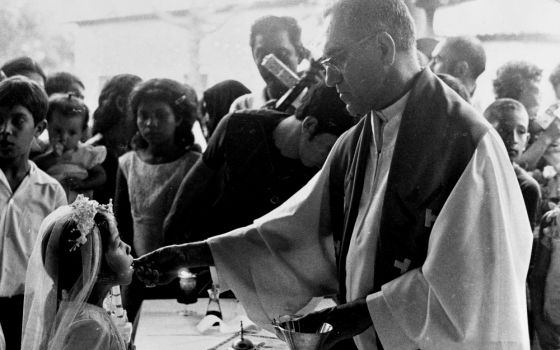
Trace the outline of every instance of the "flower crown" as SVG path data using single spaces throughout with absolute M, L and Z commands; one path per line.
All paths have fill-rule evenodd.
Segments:
M 99 204 L 96 200 L 91 200 L 80 193 L 71 205 L 73 209 L 72 218 L 76 223 L 80 236 L 73 240 L 68 241 L 75 243 L 70 249 L 71 252 L 79 248 L 87 242 L 87 236 L 91 231 L 95 225 L 94 218 L 97 213 L 101 211 L 113 215 L 112 200 L 107 204 L 103 205 Z

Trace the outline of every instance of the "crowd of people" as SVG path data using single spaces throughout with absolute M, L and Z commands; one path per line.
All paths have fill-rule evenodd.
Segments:
M 31 57 L 19 57 L 2 64 L 0 88 L 0 349 L 126 349 L 134 346 L 103 308 L 112 285 L 123 285 L 122 300 L 130 321 L 136 326 L 142 301 L 148 298 L 175 298 L 189 304 L 219 279 L 221 290 L 231 290 L 253 320 L 266 328 L 279 315 L 295 314 L 321 296 L 333 299 L 338 306 L 309 313 L 298 320 L 306 330 L 327 322 L 334 327 L 323 348 L 327 349 L 560 349 L 560 101 L 560 64 L 548 77 L 558 101 L 542 107 L 539 88 L 543 70 L 529 61 L 509 61 L 497 70 L 494 81 L 495 102 L 483 107 L 476 99 L 477 78 L 486 70 L 485 44 L 472 37 L 448 37 L 423 52 L 417 42 L 413 20 L 402 0 L 338 0 L 331 12 L 320 71 L 314 72 L 308 88 L 288 109 L 278 110 L 276 102 L 293 91 L 260 63 L 271 53 L 293 71 L 311 57 L 301 41 L 301 29 L 295 19 L 270 15 L 259 19 L 252 25 L 249 40 L 254 61 L 263 79 L 263 90 L 252 92 L 236 80 L 225 80 L 205 90 L 200 99 L 190 84 L 165 78 L 144 79 L 127 71 L 108 79 L 100 92 L 97 107 L 92 114 L 84 101 L 85 86 L 75 74 L 59 71 L 48 76 Z M 187 297 L 180 289 L 176 271 L 186 267 L 197 275 L 197 287 Z M 197 141 L 196 130 L 201 128 L 205 139 Z M 215 265 L 217 274 L 211 275 L 207 267 Z

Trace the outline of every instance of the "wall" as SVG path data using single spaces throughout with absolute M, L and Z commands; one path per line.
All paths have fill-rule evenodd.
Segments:
M 281 16 L 288 15 L 295 17 L 303 28 L 303 38 L 305 45 L 313 47 L 317 58 L 320 53 L 322 33 L 322 10 L 313 6 L 303 5 L 284 8 L 248 9 L 213 15 L 201 14 L 196 20 L 185 18 L 177 18 L 173 21 L 150 19 L 120 22 L 108 21 L 79 26 L 76 37 L 76 74 L 82 78 L 86 87 L 86 100 L 94 109 L 97 104 L 97 97 L 104 81 L 109 77 L 121 73 L 134 73 L 145 79 L 156 77 L 168 77 L 193 85 L 199 93 L 207 87 L 226 79 L 237 79 L 253 90 L 261 88 L 263 83 L 252 59 L 249 43 L 249 30 L 252 23 L 259 17 L 270 14 Z

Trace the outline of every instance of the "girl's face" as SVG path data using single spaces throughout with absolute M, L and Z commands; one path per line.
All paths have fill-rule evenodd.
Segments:
M 176 117 L 171 107 L 166 102 L 158 101 L 152 101 L 148 100 L 139 104 L 136 121 L 138 129 L 142 137 L 151 145 L 157 145 L 166 144 L 170 142 L 174 142 L 175 132 L 182 120 Z
M 132 279 L 133 271 L 132 267 L 133 258 L 130 254 L 131 249 L 129 245 L 123 242 L 120 238 L 114 217 L 110 216 L 107 216 L 111 237 L 110 242 L 105 253 L 105 259 L 109 267 L 116 277 L 116 284 L 123 285 L 129 285 Z
M 58 145 L 62 146 L 62 151 L 74 150 L 77 149 L 79 141 L 82 138 L 84 117 L 80 115 L 68 116 L 63 116 L 60 112 L 55 110 L 52 114 L 47 126 L 50 144 L 56 150 Z

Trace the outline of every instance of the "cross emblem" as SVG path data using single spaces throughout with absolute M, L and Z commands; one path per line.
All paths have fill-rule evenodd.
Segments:
M 408 269 L 410 266 L 411 260 L 405 258 L 403 262 L 396 260 L 395 259 L 394 266 L 395 267 L 399 269 L 401 274 L 402 274 L 408 271 Z
M 427 209 L 425 215 L 425 227 L 430 228 L 436 220 L 437 219 L 437 215 L 433 215 L 432 211 L 431 209 Z

